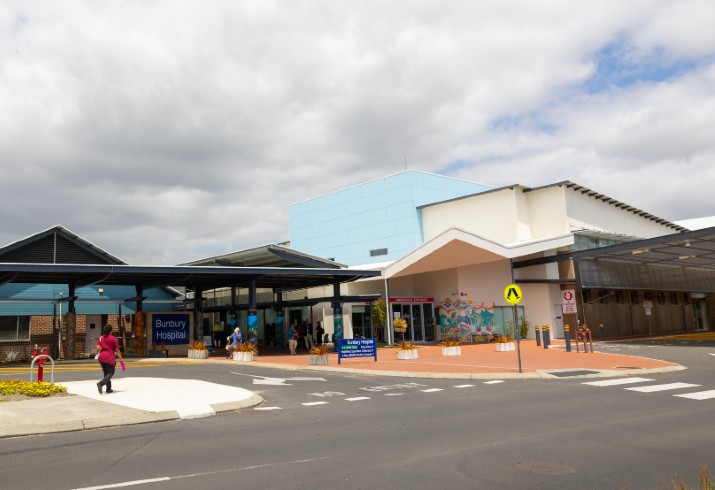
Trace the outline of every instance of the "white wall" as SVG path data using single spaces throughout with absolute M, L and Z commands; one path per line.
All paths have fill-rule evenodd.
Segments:
M 643 238 L 650 238 L 675 233 L 676 230 L 610 204 L 569 188 L 565 194 L 569 225 L 574 228 L 600 229 L 615 233 Z
M 424 240 L 427 241 L 449 228 L 459 228 L 476 235 L 501 243 L 510 243 L 517 240 L 517 229 L 523 237 L 528 231 L 527 223 L 518 224 L 528 220 L 523 207 L 517 206 L 517 199 L 514 190 L 505 189 L 497 191 L 429 206 L 422 209 Z
M 529 217 L 531 225 L 531 232 L 534 239 L 544 238 L 563 235 L 569 233 L 567 212 L 564 187 L 560 186 L 554 186 L 523 193 L 528 199 L 529 211 Z

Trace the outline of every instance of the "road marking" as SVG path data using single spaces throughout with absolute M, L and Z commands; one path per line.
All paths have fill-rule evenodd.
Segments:
M 324 401 L 318 401 L 316 402 L 310 402 L 302 403 L 302 405 L 307 406 L 313 406 L 327 404 L 330 402 Z
M 677 394 L 673 396 L 692 399 L 697 400 L 702 400 L 715 398 L 715 390 L 706 391 L 684 394 Z
M 502 383 L 505 381 L 501 380 L 493 380 L 491 381 L 487 381 L 483 383 L 485 384 L 495 384 Z
M 296 464 L 311 463 L 326 460 L 333 458 L 328 456 L 316 458 L 308 459 L 284 462 L 279 462 L 236 468 L 195 473 L 182 475 L 178 475 L 173 477 L 160 477 L 151 479 L 137 480 L 98 486 L 76 488 L 72 490 L 100 490 L 114 488 L 120 488 L 158 482 L 200 477 L 203 476 L 232 473 L 236 472 L 273 467 L 278 466 L 283 466 L 289 464 Z
M 668 383 L 670 384 L 654 385 L 642 387 L 637 387 L 625 388 L 625 389 L 633 391 L 648 393 L 662 391 L 677 389 L 695 387 L 702 386 L 697 384 L 683 383 Z
M 352 398 L 348 398 L 344 400 L 346 401 L 357 401 L 368 400 L 371 398 L 369 397 L 354 397 Z
M 467 384 L 463 385 L 457 385 L 453 387 L 455 388 L 463 388 L 474 387 L 475 385 L 470 384 Z
M 280 410 L 283 408 L 274 406 L 272 407 L 260 407 L 253 409 L 256 410 L 268 411 L 275 410 Z
M 260 385 L 287 386 L 291 386 L 293 385 L 285 382 L 287 381 L 321 381 L 325 382 L 328 381 L 324 378 L 318 377 L 299 377 L 281 378 L 277 378 L 254 375 L 235 372 L 231 372 L 231 374 L 246 376 L 254 378 L 253 384 Z
M 423 386 L 428 386 L 426 385 L 413 382 L 409 383 L 405 383 L 389 385 L 376 386 L 360 388 L 362 390 L 372 392 L 388 391 L 390 390 L 406 388 L 413 388 Z
M 420 391 L 427 393 L 443 391 L 443 389 L 435 388 L 431 388 L 433 389 L 428 389 L 422 390 Z
M 404 395 L 404 393 L 385 393 L 384 396 L 400 396 Z
M 314 396 L 324 398 L 324 397 L 339 396 L 345 396 L 345 393 L 333 391 L 325 391 L 327 392 L 308 393 L 309 396 Z
M 581 384 L 601 387 L 608 386 L 614 386 L 628 384 L 646 382 L 653 381 L 653 379 L 635 377 L 633 378 L 625 378 L 611 379 L 599 381 L 585 382 Z

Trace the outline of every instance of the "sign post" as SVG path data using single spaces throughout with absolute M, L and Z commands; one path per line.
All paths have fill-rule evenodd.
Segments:
M 514 332 L 516 337 L 517 351 L 519 373 L 522 373 L 522 366 L 520 352 L 520 330 L 518 322 L 516 305 L 521 301 L 522 297 L 521 289 L 515 284 L 509 284 L 504 291 L 504 297 L 506 301 L 512 305 L 513 311 Z

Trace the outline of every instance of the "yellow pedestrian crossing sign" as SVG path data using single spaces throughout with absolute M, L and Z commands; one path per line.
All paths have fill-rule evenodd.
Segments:
M 522 292 L 520 288 L 515 284 L 510 284 L 505 288 L 504 293 L 504 297 L 507 302 L 512 305 L 516 305 L 521 301 L 522 297 Z

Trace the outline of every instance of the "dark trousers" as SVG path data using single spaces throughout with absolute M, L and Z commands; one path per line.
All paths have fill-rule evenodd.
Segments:
M 104 377 L 99 383 L 101 385 L 106 386 L 107 390 L 111 390 L 111 377 L 115 374 L 115 370 L 116 364 L 111 364 L 100 362 L 103 371 Z

